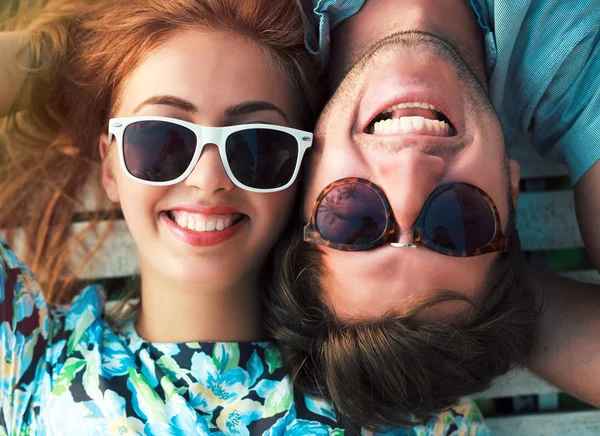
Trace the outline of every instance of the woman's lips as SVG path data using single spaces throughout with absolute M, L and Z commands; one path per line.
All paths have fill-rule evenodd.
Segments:
M 166 225 L 173 236 L 189 245 L 197 247 L 208 247 L 220 244 L 231 238 L 247 224 L 248 216 L 241 214 L 200 214 L 178 211 L 172 211 L 159 214 L 161 218 Z

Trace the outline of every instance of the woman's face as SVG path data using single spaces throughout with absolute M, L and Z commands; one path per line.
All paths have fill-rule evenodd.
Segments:
M 138 247 L 142 274 L 190 286 L 231 286 L 246 280 L 255 280 L 255 276 L 288 220 L 295 193 L 295 186 L 276 193 L 252 193 L 236 187 L 226 175 L 216 144 L 206 144 L 195 168 L 185 180 L 175 185 L 164 187 L 147 186 L 129 178 L 120 165 L 115 141 L 109 144 L 107 135 L 101 137 L 101 152 L 104 157 L 111 146 L 115 148 L 105 159 L 103 165 L 103 184 L 110 200 L 120 203 L 130 231 Z M 122 88 L 118 107 L 113 117 L 143 116 L 147 115 L 171 117 L 202 125 L 219 127 L 251 123 L 266 123 L 298 128 L 291 91 L 282 74 L 265 52 L 247 39 L 233 33 L 210 31 L 179 31 L 150 54 L 127 79 Z M 266 101 L 269 105 L 246 104 Z M 270 105 L 279 109 L 264 109 Z

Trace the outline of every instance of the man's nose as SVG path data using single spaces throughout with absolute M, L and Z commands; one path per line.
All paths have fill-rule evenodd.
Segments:
M 388 199 L 400 231 L 397 243 L 412 243 L 413 226 L 427 198 L 437 186 L 444 172 L 445 164 L 442 158 L 426 154 L 414 148 L 405 148 L 379 166 L 378 179 Z
M 228 176 L 221 160 L 218 147 L 214 144 L 206 144 L 203 149 L 199 160 L 195 167 L 184 182 L 186 185 L 198 188 L 208 195 L 223 191 L 228 191 L 232 189 L 234 185 Z

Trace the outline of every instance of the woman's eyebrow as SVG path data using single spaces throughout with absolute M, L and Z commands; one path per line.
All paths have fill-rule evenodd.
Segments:
M 232 118 L 238 116 L 249 114 L 256 112 L 263 111 L 274 111 L 281 115 L 285 122 L 288 122 L 288 118 L 286 114 L 282 109 L 275 105 L 269 102 L 257 100 L 258 101 L 249 101 L 240 103 L 230 107 L 226 109 L 225 113 L 228 118 Z
M 144 106 L 151 105 L 162 105 L 171 106 L 189 113 L 196 113 L 197 109 L 195 105 L 188 101 L 174 96 L 164 95 L 157 96 L 152 96 L 145 100 L 135 108 L 133 112 L 134 114 L 140 111 Z
M 269 102 L 257 100 L 244 102 L 228 107 L 225 111 L 226 117 L 231 118 L 256 112 L 263 111 L 275 111 L 283 118 L 285 122 L 288 122 L 288 118 L 285 112 L 277 106 Z M 152 96 L 145 100 L 134 109 L 133 114 L 139 112 L 144 106 L 151 105 L 162 105 L 171 106 L 189 113 L 195 113 L 199 111 L 193 103 L 178 97 L 167 95 L 161 95 L 159 96 Z

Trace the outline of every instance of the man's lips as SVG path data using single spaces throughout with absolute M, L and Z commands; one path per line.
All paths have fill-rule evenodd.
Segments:
M 442 137 L 456 136 L 457 131 L 443 111 L 434 105 L 427 102 L 412 101 L 410 102 L 402 102 L 393 104 L 377 114 L 366 127 L 364 133 L 377 135 L 402 134 L 411 134 Z

